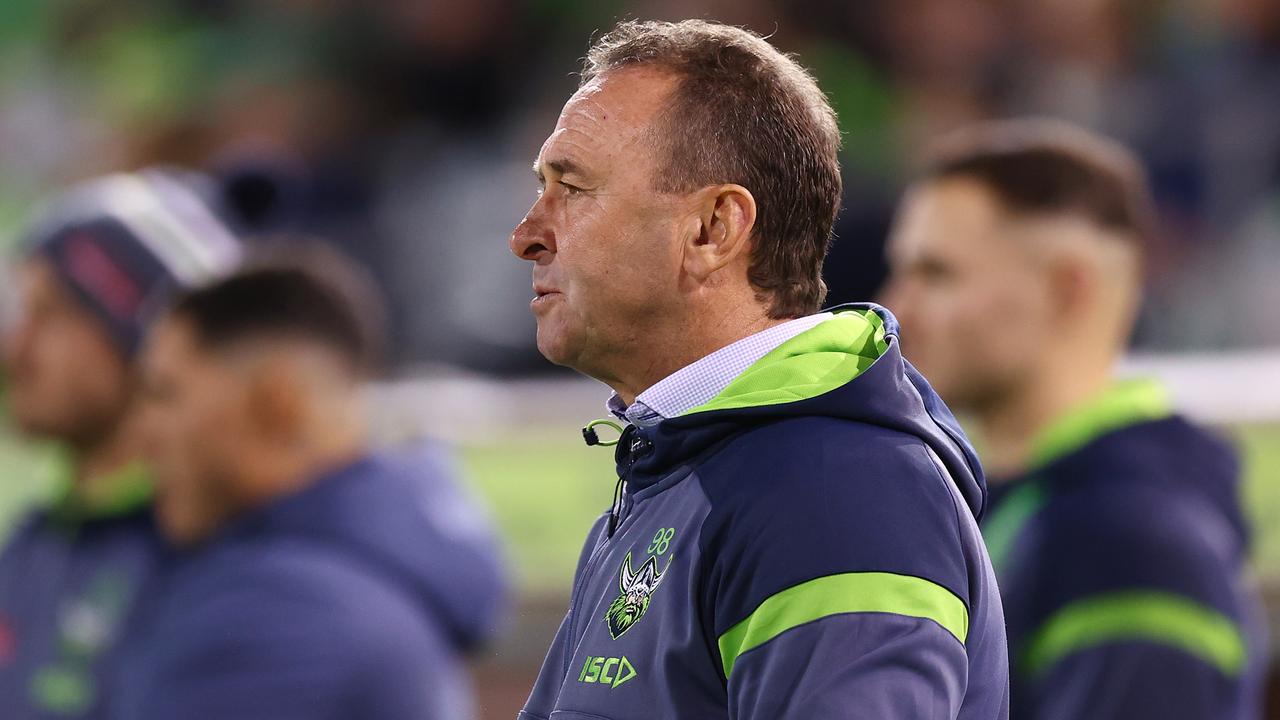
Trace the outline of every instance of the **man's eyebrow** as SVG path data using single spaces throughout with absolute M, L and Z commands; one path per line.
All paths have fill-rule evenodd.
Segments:
M 539 163 L 539 161 L 535 160 L 531 170 L 541 179 L 543 177 L 542 166 L 549 168 L 559 175 L 575 174 L 580 175 L 586 174 L 582 167 L 573 161 L 568 159 L 556 159 Z

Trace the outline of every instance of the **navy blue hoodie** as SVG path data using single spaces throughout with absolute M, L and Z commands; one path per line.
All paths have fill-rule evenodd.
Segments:
M 489 526 L 446 477 L 435 454 L 370 456 L 324 477 L 304 491 L 243 518 L 179 563 L 126 649 L 125 667 L 113 715 L 118 720 L 453 720 L 471 717 L 471 696 L 459 655 L 491 633 L 501 604 L 503 580 Z
M 1260 717 L 1260 693 L 1267 655 L 1261 605 L 1247 567 L 1248 534 L 1238 498 L 1238 463 L 1234 452 L 1223 442 L 1171 413 L 1163 390 L 1150 382 L 1124 383 L 1053 423 L 1037 441 L 1031 470 L 996 487 L 983 529 L 996 565 L 1007 616 L 1012 664 L 1012 716 L 1021 720 L 1181 720 L 1249 720 Z
M 949 412 L 899 353 L 895 320 L 881 308 L 854 305 L 788 341 L 752 365 L 709 403 L 649 428 L 628 427 L 616 451 L 617 470 L 624 487 L 621 503 L 596 523 L 583 550 L 568 611 L 520 720 L 714 720 L 807 720 L 836 718 L 996 720 L 1007 716 L 1008 678 L 1003 618 L 993 573 L 975 522 L 986 498 L 979 462 Z
M 92 497 L 68 484 L 66 494 L 55 504 L 25 517 L 0 554 L 0 716 L 7 720 L 83 720 L 104 718 L 118 659 L 119 646 L 137 602 L 148 593 L 165 555 L 150 514 L 150 478 L 142 466 L 131 464 L 94 482 Z

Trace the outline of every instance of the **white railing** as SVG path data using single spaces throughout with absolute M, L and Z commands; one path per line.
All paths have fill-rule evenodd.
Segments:
M 506 380 L 474 375 L 454 369 L 432 369 L 414 377 L 377 384 L 369 391 L 379 437 L 393 440 L 425 433 L 456 442 L 473 443 L 514 433 L 560 432 L 603 416 L 609 389 L 587 378 L 572 376 L 543 379 Z M 1280 350 L 1131 356 L 1122 363 L 1121 374 L 1154 377 L 1167 384 L 1179 409 L 1195 419 L 1214 424 L 1280 421 Z

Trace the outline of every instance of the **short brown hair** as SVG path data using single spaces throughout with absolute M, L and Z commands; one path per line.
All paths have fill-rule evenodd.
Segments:
M 1105 230 L 1117 231 L 1144 245 L 1154 232 L 1155 212 L 1145 172 L 1136 156 L 1120 144 L 1064 122 L 1035 119 L 990 122 L 958 131 L 937 144 L 925 165 L 923 179 L 970 178 L 990 189 L 1007 212 L 1022 215 L 1079 215 Z
M 283 337 L 316 343 L 337 353 L 355 375 L 364 376 L 375 373 L 381 367 L 386 341 L 385 308 L 381 294 L 369 273 L 339 251 L 317 241 L 293 238 L 277 239 L 253 252 L 238 272 L 208 285 L 191 290 L 177 298 L 170 312 L 175 317 L 190 322 L 202 347 L 219 349 L 245 342 Z
M 634 66 L 656 67 L 675 73 L 680 80 L 661 122 L 659 147 L 667 156 L 655 179 L 659 192 L 687 192 L 716 183 L 737 183 L 747 188 L 758 201 L 749 279 L 762 301 L 768 299 L 770 318 L 788 318 L 810 314 L 819 308 L 827 292 L 821 273 L 842 193 L 838 157 L 840 137 L 834 112 L 808 71 L 759 36 L 745 29 L 697 20 L 677 22 L 624 21 L 593 43 L 585 60 L 582 85 L 611 70 Z

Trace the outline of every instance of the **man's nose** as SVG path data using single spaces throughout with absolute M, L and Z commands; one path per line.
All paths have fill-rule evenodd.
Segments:
M 554 233 L 541 218 L 541 198 L 530 210 L 521 222 L 515 228 L 509 240 L 509 246 L 513 254 L 520 259 L 538 262 L 544 255 L 555 252 L 555 244 Z

